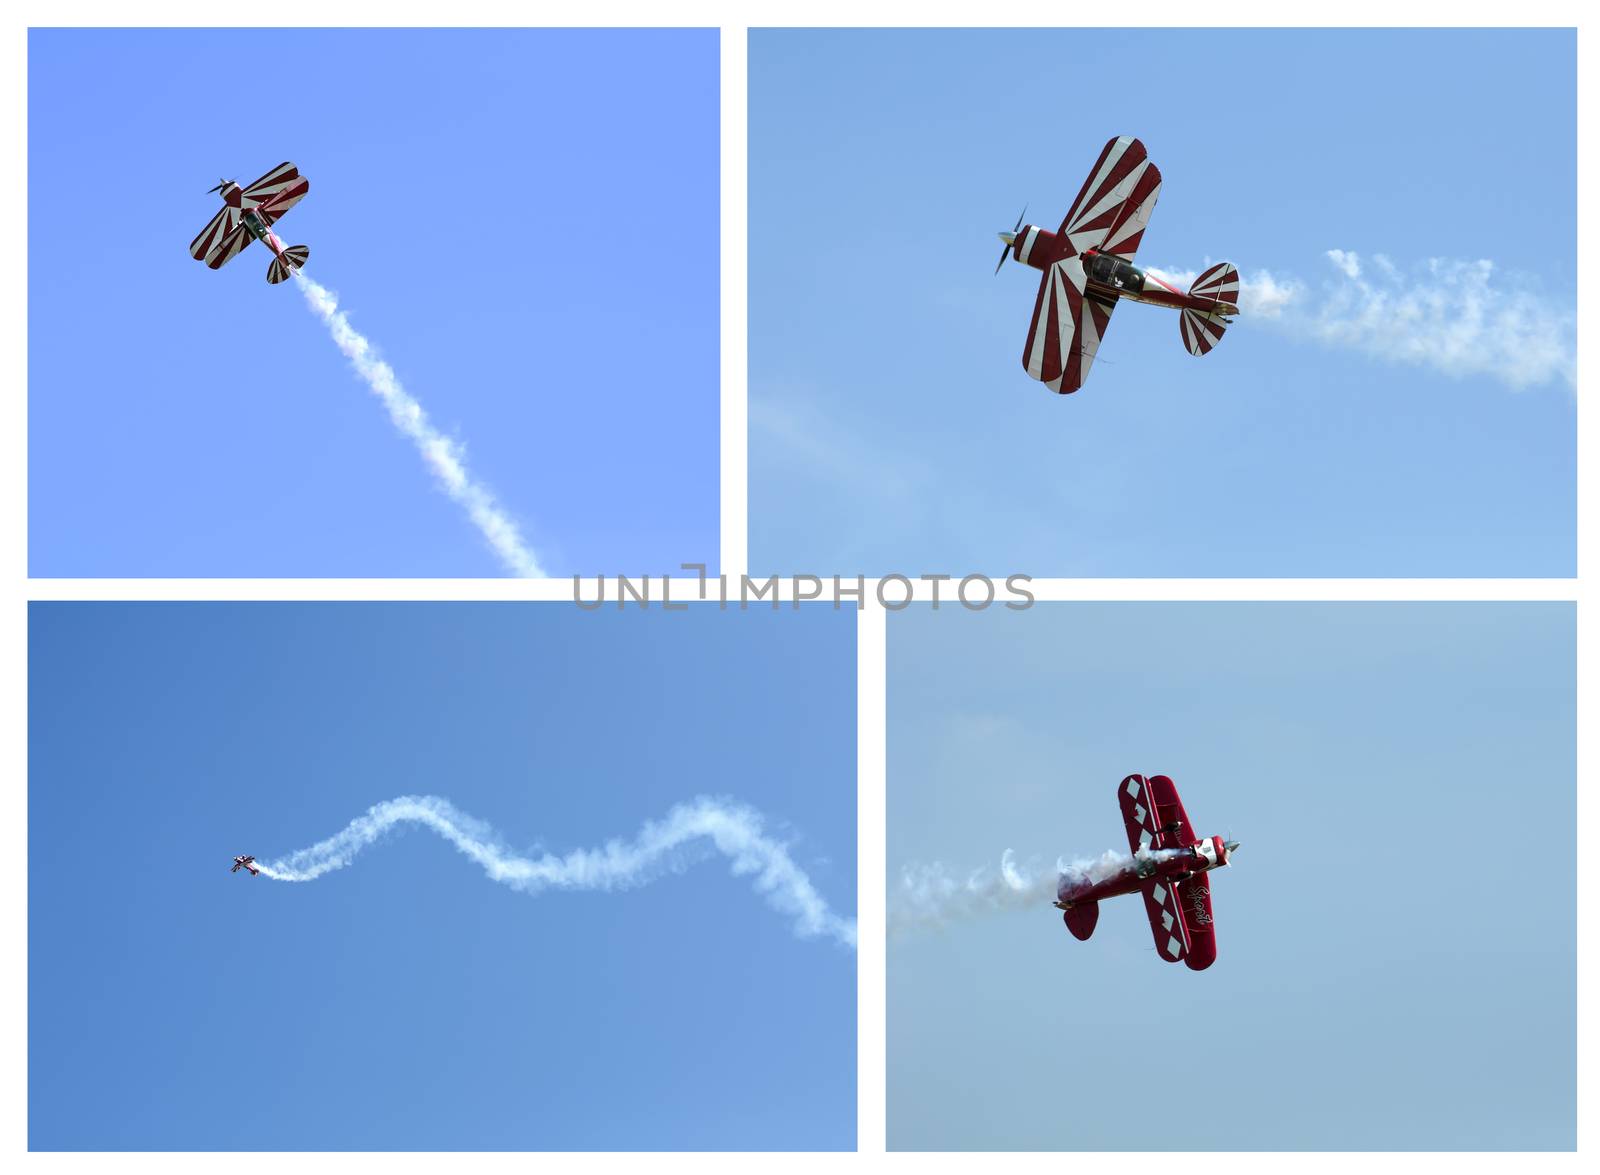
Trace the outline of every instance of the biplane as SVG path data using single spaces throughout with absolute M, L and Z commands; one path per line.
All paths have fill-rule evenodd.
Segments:
M 235 856 L 231 872 L 236 873 L 242 868 L 246 869 L 252 876 L 258 875 L 260 871 L 254 867 L 255 858 L 252 855 Z
M 1238 311 L 1239 281 L 1237 268 L 1222 262 L 1199 274 L 1186 292 L 1132 262 L 1160 192 L 1161 175 L 1138 138 L 1118 137 L 1108 142 L 1056 233 L 1018 219 L 1012 231 L 998 234 L 1005 246 L 995 273 L 1008 257 L 1043 272 L 1022 360 L 1027 373 L 1061 395 L 1074 392 L 1085 383 L 1115 306 L 1123 299 L 1178 309 L 1182 341 L 1192 355 L 1204 355 L 1215 346 Z
M 1218 837 L 1196 838 L 1176 788 L 1170 777 L 1130 775 L 1119 785 L 1118 798 L 1132 853 L 1131 864 L 1099 882 L 1071 874 L 1061 874 L 1056 904 L 1069 931 L 1079 940 L 1088 940 L 1096 926 L 1100 899 L 1141 892 L 1159 955 L 1169 962 L 1183 961 L 1193 971 L 1208 968 L 1217 957 L 1208 872 L 1227 865 L 1239 842 Z
M 281 283 L 305 264 L 309 256 L 309 248 L 303 245 L 286 246 L 271 227 L 309 192 L 309 182 L 292 163 L 284 162 L 248 186 L 241 187 L 233 180 L 223 180 L 207 194 L 219 192 L 224 205 L 191 244 L 189 253 L 212 269 L 219 269 L 235 257 L 254 240 L 261 240 L 273 253 L 266 280 L 273 284 Z

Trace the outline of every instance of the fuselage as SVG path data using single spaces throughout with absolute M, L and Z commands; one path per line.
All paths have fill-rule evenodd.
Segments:
M 1084 263 L 1087 278 L 1086 291 L 1112 303 L 1119 298 L 1181 310 L 1186 309 L 1205 314 L 1236 315 L 1239 309 L 1234 304 L 1194 295 L 1178 289 L 1162 278 L 1118 256 L 1089 249 L 1078 255 Z M 1009 238 L 1013 259 L 1044 272 L 1062 256 L 1058 235 L 1031 223 L 1014 234 L 1001 234 L 1002 240 Z
M 1062 874 L 1058 886 L 1057 908 L 1065 910 L 1077 905 L 1126 894 L 1137 893 L 1151 878 L 1176 881 L 1195 873 L 1205 872 L 1226 865 L 1234 846 L 1220 837 L 1212 836 L 1185 848 L 1150 850 L 1140 850 L 1127 866 L 1110 876 L 1096 881 L 1070 874 Z
M 261 218 L 254 208 L 243 208 L 243 189 L 236 184 L 229 182 L 221 186 L 219 193 L 225 204 L 236 209 L 241 209 L 241 221 L 251 235 L 266 245 L 277 256 L 282 257 L 285 247 L 283 242 L 275 235 Z

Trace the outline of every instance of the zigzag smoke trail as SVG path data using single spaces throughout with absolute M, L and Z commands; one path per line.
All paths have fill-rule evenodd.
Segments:
M 403 387 L 391 367 L 377 357 L 373 345 L 350 325 L 344 312 L 339 309 L 336 295 L 297 271 L 293 271 L 308 304 L 324 322 L 335 343 L 370 390 L 383 401 L 396 428 L 412 441 L 448 496 L 464 508 L 474 524 L 512 575 L 536 579 L 545 575 L 537 559 L 522 538 L 518 526 L 497 502 L 492 492 L 467 472 L 463 446 L 434 427 L 421 406 Z
M 620 891 L 643 885 L 668 872 L 678 872 L 713 852 L 728 857 L 734 876 L 751 876 L 754 888 L 775 911 L 793 919 L 793 932 L 800 938 L 829 937 L 853 948 L 857 940 L 856 920 L 836 916 L 783 844 L 764 833 L 761 815 L 750 808 L 703 796 L 675 807 L 662 820 L 646 823 L 632 841 L 611 840 L 598 849 L 579 849 L 563 855 L 520 856 L 504 847 L 492 827 L 459 811 L 447 800 L 434 796 L 405 796 L 377 804 L 334 836 L 279 859 L 255 863 L 262 875 L 278 881 L 307 882 L 351 864 L 359 853 L 397 825 L 418 824 L 438 834 L 482 867 L 490 879 L 523 893 L 538 894 L 548 889 L 575 891 Z
M 899 886 L 890 894 L 887 912 L 888 930 L 893 933 L 935 928 L 957 921 L 1009 910 L 1046 909 L 1055 901 L 1061 877 L 1091 882 L 1104 880 L 1134 864 L 1132 855 L 1110 849 L 1098 858 L 1056 862 L 1054 869 L 1018 865 L 1010 848 L 1002 854 L 999 870 L 978 869 L 963 877 L 954 877 L 941 865 L 913 865 L 903 869 Z M 1157 850 L 1149 855 L 1156 860 L 1177 854 L 1175 850 Z

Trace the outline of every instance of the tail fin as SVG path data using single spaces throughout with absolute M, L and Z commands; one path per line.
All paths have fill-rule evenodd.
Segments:
M 286 280 L 294 270 L 298 270 L 304 266 L 309 256 L 309 247 L 302 245 L 296 245 L 285 248 L 281 256 L 275 256 L 269 268 L 267 281 L 272 284 L 277 284 Z
M 1071 906 L 1063 915 L 1065 924 L 1074 937 L 1080 940 L 1086 940 L 1090 938 L 1097 923 L 1098 915 L 1098 901 L 1091 901 Z
M 1195 356 L 1207 354 L 1220 339 L 1236 311 L 1239 295 L 1239 277 L 1237 269 L 1229 263 L 1218 263 L 1200 274 L 1191 285 L 1189 292 L 1192 296 L 1209 299 L 1221 305 L 1211 313 L 1184 309 L 1180 321 L 1180 331 L 1187 350 Z

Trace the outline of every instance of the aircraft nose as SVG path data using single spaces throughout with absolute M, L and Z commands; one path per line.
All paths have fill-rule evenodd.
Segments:
M 1239 842 L 1235 841 L 1227 841 L 1225 847 L 1230 855 L 1239 848 Z
M 997 234 L 1001 241 L 1008 246 L 1014 245 L 1016 238 L 1016 234 L 1012 232 L 1001 232 Z

